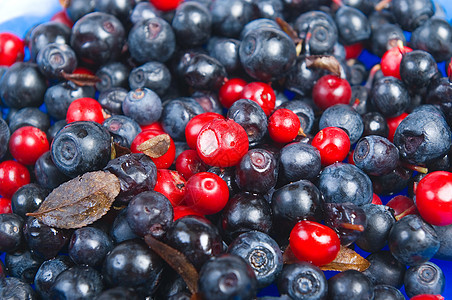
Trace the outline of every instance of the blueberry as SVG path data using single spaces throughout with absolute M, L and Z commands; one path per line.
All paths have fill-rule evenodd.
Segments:
M 386 117 L 395 117 L 403 113 L 409 106 L 411 102 L 411 98 L 407 89 L 403 83 L 399 79 L 392 77 L 384 77 L 377 81 L 376 81 L 372 88 L 370 96 L 370 102 L 375 108 L 379 112 Z
M 253 7 L 251 3 L 244 0 L 235 0 L 231 1 L 227 0 L 219 0 L 217 1 L 213 1 L 210 7 L 212 18 L 212 27 L 214 32 L 222 36 L 235 38 L 238 37 L 244 26 L 253 19 Z
M 260 81 L 269 81 L 278 79 L 285 75 L 292 67 L 296 61 L 296 51 L 294 43 L 287 34 L 280 30 L 269 28 L 260 28 L 251 31 L 244 37 L 240 45 L 239 54 L 242 65 L 248 75 Z
M 199 53 L 201 54 L 195 54 L 188 62 L 184 71 L 182 75 L 186 83 L 191 87 L 195 89 L 206 90 L 218 90 L 222 85 L 227 75 L 225 67 L 216 59 L 206 54 Z
M 243 40 L 244 37 L 250 32 L 256 29 L 261 28 L 267 28 L 280 29 L 279 25 L 277 24 L 275 20 L 273 20 L 266 18 L 261 18 L 250 21 L 246 24 L 241 31 L 239 40 Z
M 62 128 L 55 137 L 51 145 L 51 150 L 52 158 L 56 166 L 60 171 L 68 176 L 73 177 L 80 175 L 86 172 L 98 170 L 106 166 L 110 159 L 111 149 L 111 145 L 110 136 L 107 130 L 97 123 L 88 121 L 78 121 L 69 124 Z
M 313 127 L 315 118 L 315 113 L 313 108 L 311 104 L 307 101 L 292 99 L 294 100 L 283 102 L 281 105 L 277 106 L 277 109 L 281 108 L 285 108 L 293 111 L 298 117 L 300 121 L 300 127 L 304 133 L 310 133 Z
M 113 15 L 119 19 L 123 24 L 127 24 L 130 15 L 136 3 L 136 0 L 117 1 L 119 0 L 95 0 L 95 11 L 107 13 Z
M 402 287 L 406 270 L 406 266 L 393 257 L 389 251 L 380 251 L 372 253 L 366 257 L 366 260 L 370 262 L 370 267 L 362 272 L 376 285 L 389 285 L 398 288 Z
M 370 25 L 365 14 L 358 9 L 347 5 L 342 5 L 336 12 L 335 16 L 335 20 L 339 34 L 340 38 L 344 44 L 348 45 L 357 43 L 368 39 L 371 34 L 371 30 Z
M 326 299 L 328 292 L 328 283 L 324 273 L 318 267 L 306 262 L 300 262 L 302 261 L 291 264 L 284 265 L 283 269 L 278 279 L 277 284 L 279 292 L 284 295 L 288 295 L 292 299 L 308 299 L 317 300 Z
M 37 300 L 39 299 L 32 287 L 32 286 L 18 278 L 14 277 L 9 277 L 4 279 L 4 282 L 2 282 L 2 288 L 0 288 L 0 299 L 18 299 Z
M 358 271 L 354 270 L 346 270 L 328 279 L 328 299 L 336 300 L 343 299 L 366 299 L 370 300 L 374 298 L 374 289 L 373 285 L 370 281 L 365 275 Z
M 395 193 L 398 193 L 404 190 L 408 185 L 413 174 L 413 171 L 404 168 L 399 166 L 393 170 L 389 173 L 385 175 L 373 177 L 372 175 L 371 179 L 373 184 L 374 192 L 379 195 L 391 195 Z
M 356 205 L 362 205 L 371 203 L 373 195 L 372 183 L 369 177 L 357 167 L 351 164 L 339 163 L 335 163 L 324 168 L 320 175 L 319 182 L 319 189 L 327 203 L 341 203 L 350 202 Z
M 8 145 L 11 132 L 7 123 L 3 118 L 0 118 L 0 159 L 1 159 L 7 154 L 8 150 Z
M 122 115 L 113 115 L 105 120 L 102 125 L 108 130 L 110 134 L 113 138 L 113 141 L 124 147 L 130 148 L 131 145 L 135 137 L 141 132 L 141 128 L 137 122 L 130 118 L 126 116 Z
M 13 195 L 11 199 L 11 204 L 12 212 L 22 217 L 22 218 L 26 218 L 26 213 L 31 213 L 37 210 L 41 204 L 45 199 L 50 191 L 35 183 L 30 183 L 19 188 Z
M 436 233 L 432 226 L 425 222 L 418 215 L 408 215 L 401 219 L 396 223 L 394 225 L 389 234 L 388 239 L 389 249 L 394 257 L 404 264 L 411 266 L 421 265 L 431 259 L 438 250 L 440 246 L 440 242 Z
M 131 240 L 137 238 L 139 238 L 132 230 L 129 225 L 127 221 L 127 207 L 123 209 L 122 209 L 118 215 L 116 217 L 111 227 L 109 235 L 110 235 L 115 245 L 127 240 Z
M 257 7 L 258 13 L 260 17 L 270 19 L 283 18 L 283 12 L 284 6 L 283 1 L 279 0 L 262 0 L 255 3 Z
M 199 291 L 203 298 L 208 299 L 216 299 L 220 300 L 225 299 L 253 299 L 257 293 L 257 282 L 255 274 L 250 265 L 242 258 L 238 256 L 230 254 L 224 254 L 205 263 L 200 271 L 198 283 Z
M 51 299 L 93 299 L 102 292 L 104 285 L 102 281 L 102 275 L 97 271 L 91 267 L 85 266 L 74 266 L 60 273 L 54 282 L 50 291 Z
M 12 213 L 13 214 L 0 214 L 0 252 L 11 252 L 19 249 L 22 243 L 23 239 L 23 225 L 24 221 L 23 218 L 16 214 Z
M 228 74 L 234 74 L 242 70 L 241 64 L 239 56 L 239 49 L 241 41 L 231 38 L 211 37 L 208 42 L 207 48 L 209 55 L 218 60 L 225 68 Z
M 49 116 L 38 108 L 34 107 L 27 107 L 20 109 L 14 114 L 14 118 L 10 119 L 9 125 L 10 131 L 13 132 L 21 127 L 28 126 L 32 126 L 40 129 L 45 132 L 50 128 L 50 123 Z
M 37 56 L 36 61 L 41 72 L 48 78 L 63 78 L 63 72 L 69 74 L 73 72 L 77 66 L 77 58 L 75 53 L 70 46 L 66 44 L 50 43 L 44 47 L 39 51 Z
M 73 266 L 73 263 L 68 256 L 61 255 L 49 260 L 45 261 L 40 265 L 34 278 L 34 285 L 37 292 L 43 298 L 49 298 L 50 296 L 49 292 L 55 280 L 59 274 Z
M 388 285 L 377 285 L 375 286 L 374 287 L 374 300 L 404 300 L 405 298 L 401 292 L 397 289 L 392 286 Z
M 288 89 L 302 96 L 310 96 L 315 83 L 324 73 L 324 71 L 318 68 L 311 68 L 306 65 L 306 56 L 298 56 L 295 65 L 291 68 L 286 77 L 285 86 Z
M 309 144 L 299 142 L 289 144 L 283 147 L 280 152 L 279 167 L 280 178 L 286 181 L 290 182 L 303 179 L 312 180 L 319 175 L 321 168 L 320 153 L 316 148 Z
M 130 31 L 128 37 L 129 50 L 132 58 L 140 63 L 144 63 L 150 61 L 154 61 L 165 62 L 169 60 L 175 51 L 176 44 L 176 40 L 174 32 L 170 25 L 164 19 L 157 17 L 148 19 L 144 19 L 135 24 Z
M 72 0 L 68 5 L 67 10 L 67 15 L 70 20 L 75 23 L 76 21 L 85 15 L 95 10 L 95 1 L 76 0 Z
M 219 114 L 223 114 L 223 108 L 221 104 L 218 99 L 218 94 L 214 91 L 208 91 L 198 90 L 200 91 L 195 91 L 191 96 L 204 110 L 206 112 L 215 112 Z
M 120 62 L 110 62 L 100 67 L 97 71 L 95 75 L 101 80 L 96 83 L 95 87 L 99 92 L 103 92 L 116 87 L 128 88 L 128 79 L 130 71 L 128 66 Z
M 350 106 L 346 104 L 336 104 L 326 109 L 323 113 L 319 121 L 319 128 L 323 129 L 327 127 L 338 127 L 344 130 L 349 136 L 351 145 L 352 144 L 356 143 L 362 135 L 364 129 L 364 125 L 361 116 Z
M 128 78 L 129 84 L 131 89 L 146 88 L 150 89 L 156 93 L 160 96 L 164 95 L 170 86 L 172 76 L 168 68 L 162 63 L 156 61 L 152 61 L 135 68 L 131 71 Z
M 438 236 L 440 243 L 440 247 L 436 253 L 435 254 L 434 258 L 440 259 L 443 260 L 452 260 L 452 246 L 451 241 L 452 243 L 452 238 L 450 238 L 452 233 L 452 225 L 448 225 L 446 226 L 433 226 L 434 229 Z
M 68 254 L 75 263 L 79 265 L 85 265 L 93 267 L 97 267 L 101 265 L 106 255 L 113 247 L 113 243 L 111 239 L 103 230 L 89 226 L 76 229 L 72 234 L 68 247 Z
M 403 81 L 407 87 L 411 89 L 418 90 L 422 88 L 427 87 L 431 80 L 437 76 L 438 70 L 436 62 L 431 54 L 425 51 L 421 50 L 414 50 L 409 52 L 404 55 L 400 64 L 400 75 Z
M 133 9 L 129 17 L 131 22 L 135 24 L 144 19 L 148 19 L 161 16 L 161 11 L 157 10 L 154 6 L 154 5 L 149 2 L 145 1 L 147 2 L 138 2 Z
M 5 265 L 7 269 L 10 276 L 19 278 L 25 282 L 32 283 L 38 270 L 38 269 L 43 261 L 44 260 L 35 256 L 28 250 L 21 250 L 5 254 Z
M 412 31 L 427 21 L 434 13 L 434 6 L 432 0 L 395 0 L 391 6 L 391 10 L 397 22 L 401 25 L 402 29 L 408 31 Z
M 426 262 L 422 264 L 417 266 L 411 267 L 407 270 L 404 279 L 405 289 L 407 296 L 412 297 L 416 295 L 423 294 L 443 294 L 445 287 L 445 277 L 443 272 L 440 267 L 435 264 L 431 262 Z
M 364 126 L 363 135 L 361 136 L 377 135 L 388 138 L 389 132 L 389 128 L 385 118 L 384 117 L 381 113 L 377 112 L 368 112 L 362 115 L 362 117 Z
M 125 115 L 135 120 L 138 124 L 143 125 L 148 125 L 157 121 L 160 117 L 162 113 L 162 105 L 160 97 L 156 93 L 151 90 L 147 88 L 133 90 L 128 93 L 122 104 L 122 109 Z
M 124 88 L 119 87 L 115 87 L 102 92 L 99 94 L 98 101 L 101 105 L 103 109 L 107 114 L 114 115 L 122 115 L 123 113 L 122 108 L 122 104 L 127 95 L 129 91 Z
M 119 286 L 104 290 L 96 299 L 97 300 L 121 300 L 125 299 L 132 300 L 138 300 L 140 299 L 138 295 L 133 289 Z M 140 2 L 143 3 L 145 2 Z
M 185 47 L 191 47 L 200 46 L 206 43 L 210 36 L 212 24 L 212 17 L 208 8 L 201 3 L 193 1 L 181 3 L 176 9 L 175 14 L 172 20 L 172 25 L 178 44 L 179 44 Z
M 283 260 L 282 253 L 276 241 L 266 234 L 258 231 L 249 231 L 238 236 L 229 246 L 227 252 L 242 257 L 251 266 L 256 276 L 259 288 L 260 288 L 270 285 L 278 277 L 282 270 L 283 266 Z
M 32 30 L 30 34 L 29 45 L 28 45 L 31 51 L 30 55 L 32 61 L 36 61 L 37 56 L 41 49 L 45 48 L 48 44 L 55 43 L 62 45 L 63 44 L 69 44 L 70 37 L 71 33 L 70 29 L 62 23 L 58 22 L 49 21 L 38 25 Z
M 371 44 L 371 49 L 373 54 L 377 55 L 378 57 L 382 57 L 386 51 L 394 45 L 392 44 L 394 40 L 399 40 L 406 44 L 406 39 L 402 29 L 401 29 L 399 25 L 392 23 L 379 24 L 379 25 L 372 28 L 371 41 L 370 46 Z
M 70 178 L 59 170 L 56 166 L 52 159 L 50 151 L 47 151 L 39 157 L 35 164 L 35 168 L 34 171 L 37 183 L 44 188 L 49 189 L 53 189 L 57 187 L 61 184 L 69 180 Z

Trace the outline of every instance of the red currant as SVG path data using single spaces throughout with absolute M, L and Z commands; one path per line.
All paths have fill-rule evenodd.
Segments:
M 325 75 L 318 80 L 313 87 L 312 96 L 315 104 L 322 110 L 337 104 L 349 104 L 351 97 L 351 87 L 348 81 L 339 77 L 332 75 Z
M 199 157 L 196 151 L 192 149 L 188 149 L 179 154 L 177 158 L 175 163 L 177 171 L 187 180 L 193 175 L 197 173 L 207 171 L 207 167 Z
M 11 136 L 9 142 L 9 150 L 11 154 L 16 160 L 22 164 L 27 165 L 34 165 L 39 157 L 50 149 L 50 146 L 45 132 L 44 132 L 38 128 L 31 126 L 25 126 L 17 129 Z
M 188 122 L 185 128 L 185 135 L 188 146 L 192 149 L 196 149 L 196 143 L 198 135 L 202 127 L 211 121 L 218 118 L 223 119 L 225 119 L 224 116 L 214 112 L 205 112 L 194 117 Z
M 385 52 L 382 58 L 380 63 L 381 67 L 381 70 L 385 76 L 392 76 L 397 78 L 401 80 L 400 73 L 400 64 L 404 54 L 413 51 L 411 48 L 401 45 L 403 46 L 397 46 L 392 48 Z
M 185 193 L 186 180 L 176 171 L 172 170 L 164 169 L 157 169 L 157 180 L 155 185 L 154 190 L 161 193 L 166 196 L 171 203 L 173 207 L 180 205 L 183 200 Z
M 230 108 L 234 102 L 240 99 L 243 89 L 247 84 L 248 83 L 244 80 L 240 78 L 231 78 L 224 83 L 220 89 L 218 95 L 220 103 L 226 108 Z
M 95 74 L 92 70 L 82 67 L 78 67 L 71 73 L 74 74 L 80 74 L 91 75 L 95 75 Z
M 316 222 L 310 221 L 300 221 L 295 225 L 290 234 L 290 247 L 296 258 L 300 260 L 309 262 L 317 266 L 321 266 L 332 262 L 336 257 L 340 249 L 340 239 L 334 230 L 326 226 Z
M 172 164 L 175 158 L 176 151 L 174 142 L 169 135 L 161 131 L 155 130 L 147 130 L 139 133 L 132 142 L 130 150 L 134 153 L 145 153 L 150 156 L 153 161 L 158 169 L 165 169 L 169 168 Z M 143 147 L 144 147 L 151 151 L 142 150 L 142 151 L 138 149 Z
M 0 214 L 12 213 L 11 204 L 11 200 L 7 198 L 0 198 Z
M 184 200 L 185 205 L 202 214 L 215 214 L 222 210 L 225 206 L 229 198 L 229 190 L 226 182 L 222 178 L 215 174 L 210 172 L 202 172 L 194 174 L 187 182 Z
M 200 131 L 198 135 L 196 148 L 199 156 L 208 166 L 229 167 L 236 165 L 247 152 L 249 147 L 248 136 L 244 128 L 233 120 L 229 119 L 214 119 L 205 125 Z
M 7 160 L 0 163 L 0 195 L 10 199 L 17 190 L 24 185 L 30 183 L 30 174 L 27 168 L 19 162 L 11 160 Z
M 387 118 L 387 122 L 389 130 L 388 137 L 388 141 L 389 139 L 392 143 L 393 141 L 394 135 L 396 130 L 398 126 L 407 115 L 408 117 L 408 113 L 405 113 L 405 112 L 400 115 L 395 117 L 389 118 Z
M 358 43 L 353 44 L 349 45 L 346 45 L 344 46 L 346 54 L 346 60 L 351 59 L 357 58 L 360 55 L 364 48 L 363 44 L 360 42 Z
M 314 137 L 311 144 L 315 147 L 320 151 L 321 161 L 322 165 L 326 166 L 338 162 L 343 161 L 347 156 L 351 146 L 349 137 L 345 131 L 337 127 L 328 127 L 319 131 Z
M 140 125 L 140 127 L 142 131 L 149 130 L 155 130 L 159 131 L 164 132 L 164 130 L 160 122 L 157 121 L 147 125 Z
M 436 171 L 426 175 L 419 183 L 416 190 L 416 205 L 421 216 L 424 220 L 433 225 L 440 226 L 444 226 L 452 224 L 452 173 L 444 171 Z
M 23 61 L 24 55 L 24 43 L 20 38 L 15 35 L 11 33 L 4 32 L 0 34 L 0 66 L 10 66 L 16 62 Z
M 66 118 L 66 122 L 69 123 L 76 121 L 91 121 L 96 122 L 102 124 L 104 120 L 104 116 L 102 107 L 99 102 L 92 98 L 87 97 L 83 97 L 75 100 L 69 106 L 67 112 Z
M 263 110 L 266 115 L 269 116 L 273 110 L 275 106 L 276 100 L 276 96 L 274 91 L 271 86 L 265 83 L 261 82 L 252 82 L 244 86 L 241 94 L 240 99 L 248 99 L 253 101 L 259 104 L 259 105 Z
M 51 21 L 54 21 L 59 22 L 67 26 L 67 27 L 72 28 L 73 24 L 72 20 L 69 18 L 65 10 L 62 10 L 56 13 L 51 17 Z
M 164 11 L 168 11 L 176 9 L 178 6 L 182 1 L 183 0 L 150 0 L 150 1 L 154 6 L 156 8 L 159 10 Z
M 377 194 L 373 193 L 373 195 L 372 202 L 370 203 L 377 205 L 381 205 L 383 204 L 380 198 Z
M 271 139 L 278 143 L 287 143 L 293 141 L 297 136 L 300 129 L 300 121 L 297 115 L 292 111 L 288 109 L 283 108 L 281 109 L 277 109 L 270 117 L 268 121 L 268 131 Z
M 418 294 L 420 295 L 416 295 L 409 299 L 412 300 L 442 300 L 446 299 L 441 295 L 425 294 Z
M 181 205 L 180 205 L 173 208 L 174 216 L 174 221 L 176 221 L 176 220 L 186 216 L 192 215 L 204 217 L 204 215 L 196 211 L 189 207 Z
M 387 202 L 386 206 L 390 207 L 394 210 L 394 214 L 397 220 L 399 220 L 408 215 L 413 214 L 418 214 L 418 211 L 413 199 L 403 195 L 397 195 Z

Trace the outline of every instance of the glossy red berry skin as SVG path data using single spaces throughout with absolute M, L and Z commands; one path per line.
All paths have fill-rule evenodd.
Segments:
M 155 185 L 154 190 L 166 196 L 171 203 L 174 208 L 182 203 L 185 192 L 186 181 L 181 174 L 176 171 L 167 169 L 157 169 L 157 180 Z
M 217 113 L 213 112 L 205 112 L 194 117 L 188 122 L 185 128 L 185 133 L 186 141 L 188 145 L 191 149 L 196 149 L 197 138 L 200 131 L 202 127 L 211 121 L 215 119 L 225 119 L 225 117 Z
M 27 168 L 19 162 L 11 160 L 7 160 L 0 163 L 0 195 L 6 198 L 10 199 L 17 190 L 24 185 L 30 183 L 30 174 Z
M 134 153 L 143 153 L 136 148 L 143 143 L 162 134 L 166 135 L 169 139 L 170 143 L 168 148 L 166 152 L 158 157 L 151 157 L 152 161 L 156 164 L 157 169 L 165 169 L 169 168 L 172 164 L 175 158 L 176 150 L 174 142 L 167 134 L 161 131 L 155 130 L 146 130 L 139 133 L 132 142 L 130 150 Z
M 360 42 L 358 43 L 357 43 L 349 45 L 345 45 L 346 59 L 346 60 L 350 59 L 354 59 L 358 57 L 360 55 L 364 48 L 363 44 Z
M 240 99 L 241 99 L 241 95 L 244 87 L 248 84 L 247 83 L 246 81 L 240 78 L 231 78 L 224 83 L 220 89 L 218 95 L 220 103 L 226 108 L 230 108 L 234 102 Z
M 11 204 L 11 200 L 7 198 L 0 198 L 0 214 L 12 213 Z
M 78 99 L 74 101 L 69 105 L 66 117 L 66 121 L 68 124 L 77 121 L 92 121 L 97 123 L 102 124 L 104 120 L 103 110 L 99 102 L 92 98 L 87 97 L 83 97 Z
M 15 35 L 11 33 L 4 32 L 0 34 L 0 66 L 10 66 L 16 62 L 23 61 L 24 57 L 24 42 L 20 38 Z
M 176 170 L 187 180 L 195 174 L 200 172 L 204 172 L 208 170 L 208 166 L 204 164 L 204 163 L 199 157 L 196 151 L 192 149 L 188 149 L 179 154 L 175 161 Z
M 373 193 L 373 195 L 372 202 L 370 203 L 377 205 L 381 205 L 383 204 L 380 198 L 377 194 Z
M 164 130 L 160 122 L 153 122 L 153 123 L 146 125 L 140 125 L 140 127 L 142 131 L 149 130 L 157 130 L 163 132 L 164 132 Z
M 184 204 L 195 211 L 199 212 L 199 213 L 208 215 L 217 213 L 224 208 L 229 198 L 229 190 L 226 182 L 222 178 L 215 174 L 210 172 L 201 172 L 193 175 L 187 182 L 186 187 L 186 191 L 184 199 Z
M 34 165 L 39 157 L 50 149 L 50 145 L 45 132 L 44 132 L 38 128 L 31 126 L 25 126 L 17 129 L 11 136 L 9 142 L 9 150 L 12 156 L 20 163 L 26 165 Z
M 204 217 L 204 215 L 188 207 L 183 205 L 180 205 L 173 208 L 174 216 L 174 221 L 176 221 L 176 220 L 186 216 L 193 215 L 197 216 Z
M 287 143 L 293 141 L 297 137 L 300 127 L 300 121 L 297 115 L 292 111 L 288 109 L 283 108 L 281 109 L 277 109 L 270 117 L 268 121 L 268 131 L 270 136 L 272 140 L 278 143 Z
M 93 71 L 89 69 L 82 67 L 78 67 L 71 73 L 74 74 L 80 74 L 91 75 L 95 75 Z
M 314 137 L 311 144 L 315 147 L 320 151 L 321 161 L 322 165 L 325 166 L 330 165 L 336 162 L 340 162 L 344 160 L 347 156 L 351 146 L 349 137 L 345 131 L 339 128 L 335 127 L 326 127 L 318 132 Z
M 386 203 L 386 205 L 394 210 L 394 214 L 397 220 L 399 220 L 408 215 L 413 214 L 419 215 L 417 208 L 413 200 L 413 199 L 410 198 L 404 195 L 399 195 L 395 196 Z
M 385 76 L 392 76 L 397 78 L 401 80 L 400 71 L 400 64 L 404 54 L 405 54 L 414 50 L 406 46 L 400 47 L 397 46 L 392 48 L 385 52 L 382 58 L 380 63 L 382 72 Z
M 224 167 L 229 167 L 237 165 L 241 159 L 247 152 L 249 147 L 248 136 L 243 127 L 231 119 L 215 119 L 205 125 L 200 131 L 197 138 L 197 144 L 196 149 L 199 156 L 203 162 L 211 166 Z
M 394 135 L 397 128 L 404 118 L 408 116 L 408 113 L 405 113 L 405 112 L 400 115 L 395 117 L 385 119 L 387 120 L 388 128 L 389 128 L 388 139 L 389 140 L 392 142 L 393 142 Z
M 444 171 L 435 171 L 425 176 L 419 183 L 416 190 L 416 205 L 421 216 L 424 220 L 433 225 L 440 226 L 444 226 L 452 224 L 452 173 Z
M 446 299 L 441 295 L 425 294 L 419 294 L 421 295 L 416 295 L 409 299 L 412 300 L 442 300 Z
M 178 6 L 182 1 L 183 0 L 150 0 L 151 4 L 152 4 L 159 10 L 164 11 L 168 11 L 176 9 Z
M 319 79 L 313 87 L 312 96 L 315 104 L 322 110 L 337 104 L 349 104 L 350 102 L 352 90 L 350 85 L 348 81 L 339 77 L 332 75 L 325 75 Z
M 310 221 L 300 221 L 295 225 L 290 234 L 290 247 L 296 258 L 300 260 L 309 262 L 317 266 L 321 266 L 332 262 L 336 257 L 340 249 L 340 239 L 334 230 L 326 226 L 316 222 Z
M 276 100 L 276 96 L 274 91 L 271 86 L 265 83 L 261 82 L 251 82 L 244 87 L 239 99 L 249 99 L 259 104 L 259 105 L 263 110 L 266 115 L 269 116 L 275 107 Z
M 62 10 L 56 13 L 51 17 L 51 21 L 54 21 L 59 22 L 65 25 L 70 28 L 72 28 L 73 24 L 72 20 L 69 19 L 65 10 Z

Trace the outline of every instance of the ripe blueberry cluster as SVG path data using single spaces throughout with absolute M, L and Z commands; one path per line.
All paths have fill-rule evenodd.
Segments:
M 405 299 L 401 291 L 413 299 L 441 299 L 446 287 L 445 274 L 431 259 L 452 260 L 452 25 L 446 21 L 444 9 L 434 0 L 185 0 L 70 0 L 48 21 L 31 28 L 24 37 L 0 32 L 0 94 L 3 111 L 0 128 L 0 299 L 269 299 L 268 290 L 284 299 Z M 95 181 L 82 183 L 83 174 L 107 174 L 120 187 L 107 206 L 112 187 Z M 58 223 L 76 217 L 82 224 Z M 50 220 L 53 210 L 61 217 Z M 375 63 L 363 60 L 368 55 Z M 334 276 L 323 270 L 335 270 Z

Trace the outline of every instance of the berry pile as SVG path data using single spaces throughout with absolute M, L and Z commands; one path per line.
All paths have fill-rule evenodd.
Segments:
M 0 299 L 269 299 L 269 294 L 285 299 L 404 299 L 404 294 L 412 299 L 444 299 L 447 280 L 436 259 L 452 262 L 452 25 L 445 20 L 445 12 L 435 0 L 319 0 L 170 0 L 75 0 L 61 1 L 63 9 L 48 21 L 33 27 L 22 37 L 0 32 L 0 94 L 3 114 L 0 125 Z

